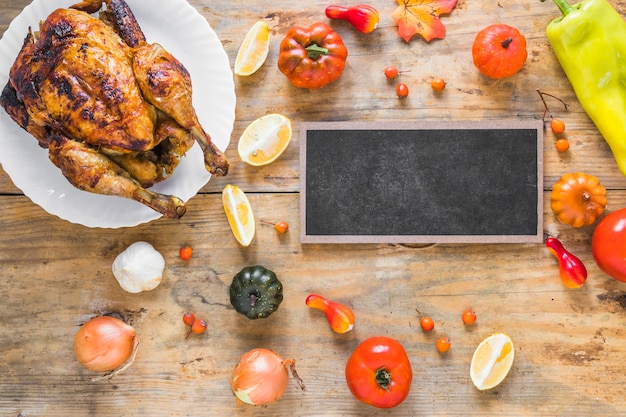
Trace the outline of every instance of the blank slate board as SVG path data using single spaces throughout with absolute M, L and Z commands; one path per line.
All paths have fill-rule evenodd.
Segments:
M 301 243 L 539 243 L 543 241 L 543 121 L 502 120 L 485 122 L 354 123 L 347 122 L 301 123 Z

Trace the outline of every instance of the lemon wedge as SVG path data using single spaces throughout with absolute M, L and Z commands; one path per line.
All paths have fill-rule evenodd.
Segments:
M 255 234 L 255 221 L 253 211 L 249 201 L 244 192 L 239 187 L 229 184 L 224 187 L 222 194 L 222 199 L 225 212 L 231 229 L 236 239 L 241 245 L 246 247 L 250 245 Z
M 281 114 L 274 113 L 263 116 L 255 120 L 245 129 L 240 138 L 238 144 L 238 152 L 242 161 L 254 166 L 260 166 L 269 164 L 278 158 L 284 151 L 290 143 L 292 136 L 292 127 L 291 120 L 285 116 Z
M 256 72 L 264 63 L 269 53 L 270 41 L 270 30 L 268 25 L 263 21 L 257 21 L 248 31 L 238 51 L 235 62 L 234 69 L 235 74 L 241 76 L 248 76 Z
M 480 390 L 486 390 L 494 388 L 503 381 L 511 369 L 514 358 L 514 346 L 512 340 L 508 335 L 501 333 L 495 333 L 485 339 L 479 344 L 472 357 L 470 369 L 470 374 L 473 384 Z

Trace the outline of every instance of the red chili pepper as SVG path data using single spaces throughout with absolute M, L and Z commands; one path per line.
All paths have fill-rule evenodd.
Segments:
M 306 299 L 306 305 L 310 307 L 315 308 L 324 312 L 331 327 L 336 333 L 345 333 L 349 331 L 354 327 L 355 319 L 354 313 L 345 305 L 331 301 L 319 295 L 311 294 Z
M 378 12 L 374 7 L 363 4 L 352 6 L 353 7 L 348 7 L 337 5 L 331 5 L 327 7 L 325 11 L 328 18 L 334 18 L 348 21 L 355 29 L 363 33 L 369 33 L 376 29 L 379 22 L 379 16 Z
M 560 270 L 560 277 L 564 285 L 569 288 L 579 288 L 584 284 L 587 278 L 587 271 L 585 266 L 580 259 L 566 250 L 558 239 L 552 237 L 548 237 L 545 243 L 551 253 L 554 254 L 558 261 Z

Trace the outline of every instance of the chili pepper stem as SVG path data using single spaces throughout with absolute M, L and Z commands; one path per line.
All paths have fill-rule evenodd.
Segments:
M 564 16 L 565 16 L 571 13 L 576 9 L 570 5 L 567 0 L 552 0 L 557 6 L 563 15 Z M 542 2 L 546 0 L 541 0 Z

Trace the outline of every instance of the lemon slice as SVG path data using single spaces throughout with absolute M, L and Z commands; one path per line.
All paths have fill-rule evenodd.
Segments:
M 249 246 L 255 234 L 255 221 L 253 211 L 249 201 L 246 195 L 239 187 L 229 184 L 223 189 L 222 195 L 223 205 L 231 229 L 238 242 L 243 246 Z
M 238 152 L 242 161 L 254 166 L 260 166 L 269 164 L 278 158 L 284 151 L 290 143 L 292 136 L 292 127 L 291 120 L 283 115 L 274 113 L 263 116 L 255 120 L 245 129 L 240 138 L 238 144 Z
M 246 35 L 238 51 L 235 62 L 234 69 L 235 74 L 241 76 L 248 76 L 254 73 L 263 65 L 268 55 L 270 44 L 270 33 L 269 26 L 263 21 L 257 21 L 250 29 Z
M 483 340 L 478 346 L 473 355 L 470 368 L 470 374 L 473 384 L 480 390 L 486 390 L 494 388 L 504 380 L 511 368 L 514 358 L 514 346 L 512 340 L 508 335 L 501 333 L 495 333 Z

